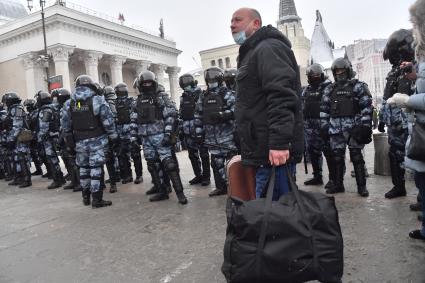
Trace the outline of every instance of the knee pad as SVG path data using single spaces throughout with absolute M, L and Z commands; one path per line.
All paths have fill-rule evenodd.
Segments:
M 351 150 L 350 151 L 350 157 L 353 164 L 363 163 L 364 165 L 364 161 L 362 153 L 360 149 L 353 149 Z
M 149 159 L 149 161 L 147 158 L 146 163 L 147 161 L 147 168 L 150 173 L 155 172 L 157 168 L 156 165 L 156 160 Z
M 176 160 L 172 158 L 168 158 L 162 161 L 163 165 L 166 172 L 171 172 L 180 170 L 179 169 L 178 164 Z

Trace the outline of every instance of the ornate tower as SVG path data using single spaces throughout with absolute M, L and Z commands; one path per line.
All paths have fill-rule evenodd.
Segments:
M 310 49 L 310 40 L 304 36 L 304 31 L 301 24 L 301 18 L 298 16 L 294 0 L 280 0 L 279 13 L 279 18 L 277 22 L 277 27 L 290 41 L 292 45 L 292 49 L 295 55 L 297 62 L 301 69 L 301 75 L 306 73 L 302 71 L 309 65 Z

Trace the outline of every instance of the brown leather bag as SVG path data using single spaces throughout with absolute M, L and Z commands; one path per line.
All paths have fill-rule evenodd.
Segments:
M 246 166 L 242 165 L 241 159 L 241 155 L 236 155 L 228 162 L 227 167 L 227 173 L 229 182 L 228 191 L 228 195 L 231 197 L 235 197 L 244 201 L 254 200 L 256 198 L 255 189 L 255 167 Z

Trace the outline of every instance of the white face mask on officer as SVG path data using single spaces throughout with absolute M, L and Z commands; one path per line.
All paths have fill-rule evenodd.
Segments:
M 213 82 L 215 83 L 208 83 L 208 88 L 211 89 L 215 88 L 219 86 L 218 82 Z

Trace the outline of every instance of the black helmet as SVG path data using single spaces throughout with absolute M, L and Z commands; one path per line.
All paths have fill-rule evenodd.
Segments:
M 43 105 L 50 104 L 52 103 L 52 97 L 48 92 L 40 91 L 35 95 L 35 97 L 37 102 L 37 106 L 40 107 Z
M 414 60 L 415 54 L 413 46 L 414 38 L 411 30 L 401 29 L 392 33 L 389 38 L 386 45 L 384 50 L 383 55 L 384 60 L 389 60 L 391 64 L 395 65 L 399 65 L 402 61 L 406 61 L 410 62 Z
M 27 111 L 30 112 L 31 112 L 37 108 L 36 101 L 37 100 L 29 98 L 25 100 L 23 104 Z
M 192 74 L 187 73 L 180 76 L 179 80 L 179 84 L 182 89 L 184 89 L 189 86 L 194 87 L 196 86 L 195 80 Z
M 224 80 L 228 88 L 232 88 L 234 86 L 236 78 L 237 70 L 233 68 L 229 69 L 226 69 L 224 72 Z
M 137 80 L 138 90 L 142 93 L 150 94 L 154 94 L 157 92 L 158 84 L 156 75 L 153 72 L 149 71 L 145 71 L 140 73 Z
M 92 90 L 96 92 L 98 91 L 98 87 L 97 87 L 95 82 L 94 81 L 90 76 L 86 75 L 81 75 L 79 76 L 78 76 L 75 82 L 75 87 L 84 86 L 91 88 Z
M 211 67 L 207 69 L 206 69 L 204 73 L 205 83 L 206 81 L 207 85 L 213 83 L 218 83 L 218 86 L 221 86 L 224 80 L 224 75 L 223 70 L 217 67 Z
M 115 93 L 114 88 L 113 88 L 110 86 L 105 86 L 103 89 L 103 94 L 106 100 L 115 100 L 117 97 Z
M 120 97 L 128 97 L 128 88 L 126 84 L 124 83 L 118 83 L 115 87 L 114 89 L 117 96 Z
M 59 88 L 52 91 L 52 97 L 56 97 L 57 101 L 58 101 L 59 105 L 63 106 L 64 102 L 65 103 L 69 98 L 70 100 L 71 94 L 67 89 L 63 88 Z
M 332 64 L 331 68 L 335 81 L 345 81 L 354 78 L 355 74 L 355 73 L 352 68 L 351 62 L 348 59 L 344 58 L 337 58 Z
M 314 63 L 307 68 L 306 73 L 308 79 L 308 83 L 311 84 L 318 84 L 324 81 L 325 79 L 324 69 L 320 64 Z
M 17 94 L 18 93 L 12 92 L 10 92 L 3 95 L 2 102 L 8 107 L 9 107 L 15 104 L 19 104 L 21 101 L 21 100 Z

